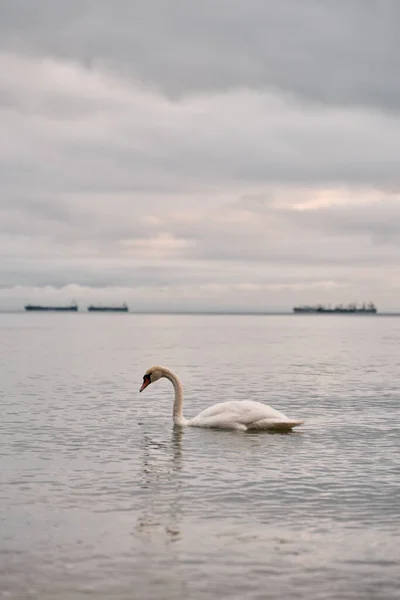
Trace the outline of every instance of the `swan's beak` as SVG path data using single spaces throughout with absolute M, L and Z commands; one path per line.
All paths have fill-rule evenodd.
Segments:
M 147 380 L 144 380 L 140 389 L 139 392 L 141 392 L 151 383 L 150 379 L 145 379 Z

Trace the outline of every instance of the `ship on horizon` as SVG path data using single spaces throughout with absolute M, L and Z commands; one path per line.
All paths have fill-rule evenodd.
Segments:
M 118 306 L 101 306 L 91 305 L 87 307 L 88 312 L 128 312 L 128 307 L 125 302 L 122 305 Z
M 38 305 L 28 304 L 24 306 L 25 311 L 50 311 L 73 312 L 77 312 L 78 310 L 78 306 L 76 303 L 66 306 L 54 306 Z
M 300 306 L 296 306 L 292 309 L 294 313 L 311 314 L 319 313 L 326 314 L 377 314 L 377 307 L 371 302 L 367 304 L 364 303 L 359 307 L 354 303 L 344 306 L 341 304 L 334 307 L 321 305 L 310 306 L 308 305 Z

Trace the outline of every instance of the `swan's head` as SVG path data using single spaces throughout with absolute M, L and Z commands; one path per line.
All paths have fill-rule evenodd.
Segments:
M 141 387 L 139 391 L 141 392 L 149 385 L 164 376 L 164 371 L 163 367 L 155 366 L 153 366 L 147 370 L 143 377 L 143 382 Z

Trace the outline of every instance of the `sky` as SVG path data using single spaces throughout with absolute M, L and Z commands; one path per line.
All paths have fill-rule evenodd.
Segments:
M 182 0 L 2 0 L 0 8 L 0 309 L 22 309 L 25 302 L 68 303 L 75 299 L 83 310 L 90 303 L 128 303 L 130 310 L 246 311 L 289 310 L 296 304 L 374 301 L 382 312 L 400 309 L 400 44 L 398 33 L 400 2 L 391 0 L 204 0 L 195 3 Z

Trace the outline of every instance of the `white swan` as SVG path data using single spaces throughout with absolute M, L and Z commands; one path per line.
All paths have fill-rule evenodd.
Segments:
M 178 376 L 169 369 L 162 366 L 153 366 L 146 371 L 140 391 L 141 392 L 150 384 L 163 377 L 171 381 L 175 391 L 175 397 L 173 407 L 173 421 L 175 425 L 209 428 L 232 429 L 244 431 L 249 430 L 271 430 L 284 432 L 289 431 L 294 427 L 303 423 L 303 421 L 290 419 L 282 413 L 264 404 L 254 401 L 231 401 L 218 403 L 206 409 L 190 420 L 185 419 L 182 412 L 183 398 L 183 388 Z

